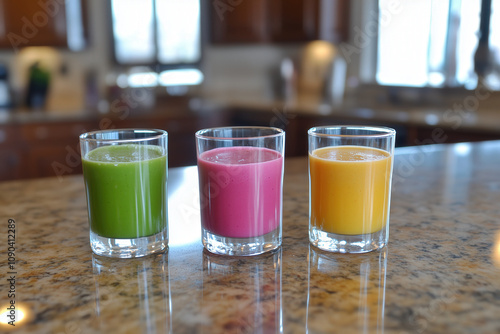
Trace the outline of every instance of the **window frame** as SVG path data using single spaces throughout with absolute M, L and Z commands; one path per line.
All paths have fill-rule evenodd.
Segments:
M 118 67 L 123 68 L 141 67 L 141 66 L 150 68 L 152 72 L 159 74 L 164 71 L 179 69 L 197 69 L 201 71 L 202 65 L 204 58 L 204 50 L 206 43 L 206 33 L 207 29 L 205 29 L 207 23 L 205 19 L 207 11 L 206 3 L 202 0 L 198 0 L 200 4 L 200 56 L 198 61 L 190 63 L 178 62 L 180 63 L 160 63 L 158 55 L 157 25 L 156 4 L 156 0 L 152 0 L 155 15 L 153 15 L 153 24 L 154 28 L 153 32 L 154 40 L 154 46 L 155 54 L 154 61 L 150 62 L 130 62 L 124 63 L 117 60 L 116 53 L 116 43 L 113 24 L 112 0 L 107 0 L 110 33 L 111 55 L 113 64 Z
M 423 86 L 393 85 L 385 84 L 377 82 L 378 61 L 379 51 L 378 53 L 379 30 L 375 31 L 369 31 L 369 42 L 361 48 L 356 40 L 360 34 L 360 29 L 366 28 L 367 24 L 375 22 L 374 13 L 379 17 L 379 0 L 364 0 L 351 2 L 351 13 L 350 38 L 348 43 L 359 50 L 359 54 L 353 56 L 353 60 L 357 66 L 352 69 L 350 74 L 359 79 L 359 85 L 373 86 L 393 88 L 397 88 L 401 91 L 406 89 L 410 90 L 434 88 L 438 90 L 459 90 L 470 91 L 470 88 L 466 88 L 463 84 L 451 85 L 449 83 L 450 78 L 446 77 L 445 82 L 442 86 L 434 86 L 429 83 Z M 476 67 L 476 62 L 474 59 L 472 66 Z M 449 51 L 448 49 L 445 57 L 448 57 Z M 478 35 L 478 46 L 480 42 L 480 38 Z

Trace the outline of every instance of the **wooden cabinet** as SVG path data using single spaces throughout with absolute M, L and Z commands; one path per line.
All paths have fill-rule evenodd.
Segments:
M 82 172 L 78 138 L 81 133 L 97 128 L 98 121 L 65 121 L 63 122 L 51 122 L 16 124 L 6 124 L 0 126 L 0 170 L 0 181 L 19 179 L 56 176 L 62 176 L 70 174 L 77 174 Z
M 457 129 L 426 126 L 414 126 L 408 126 L 406 146 L 412 146 L 447 143 L 469 142 L 473 142 L 495 140 L 500 140 L 500 133 L 497 131 L 488 131 L 476 129 Z
M 19 132 L 19 126 L 0 126 L 0 181 L 23 178 L 25 174 L 23 169 L 24 165 L 23 148 L 23 143 L 18 140 Z
M 76 145 L 74 144 L 75 140 L 70 140 L 68 137 L 68 144 L 64 145 L 53 144 L 45 145 L 37 145 L 32 148 L 27 157 L 27 172 L 30 178 L 58 176 L 62 176 L 70 174 L 77 174 L 82 173 L 81 158 L 78 150 L 78 139 L 76 139 Z
M 235 43 L 299 42 L 314 40 L 319 37 L 319 0 L 216 0 L 210 8 L 211 30 L 211 41 L 216 44 Z
M 67 5 L 64 0 L 42 0 L 38 1 L 30 0 L 0 0 L 0 48 L 6 48 L 16 50 L 23 47 L 32 46 L 37 46 L 68 47 L 68 36 L 69 26 L 79 28 L 73 31 L 77 31 L 84 32 L 79 37 L 84 38 L 86 34 L 85 23 L 85 11 L 86 0 L 73 1 Z M 67 6 L 72 6 L 70 11 L 75 17 L 67 18 Z
M 62 120 L 22 123 L 0 124 L 0 181 L 44 177 L 62 177 L 69 175 L 82 173 L 81 158 L 79 144 L 79 134 L 100 129 L 137 128 L 152 128 L 163 129 L 168 132 L 169 162 L 169 167 L 176 167 L 196 164 L 196 153 L 194 133 L 199 129 L 230 124 L 229 117 L 223 110 L 215 114 L 208 112 L 192 113 L 186 106 L 178 105 L 169 101 L 169 113 L 162 108 L 150 113 L 137 113 L 124 118 L 119 115 L 110 114 L 99 117 L 88 116 L 84 119 Z
M 19 150 L 15 148 L 0 148 L 0 161 L 3 163 L 0 163 L 0 181 L 23 178 L 24 175 L 22 166 L 23 162 L 23 157 Z
M 61 176 L 69 174 L 77 174 L 82 172 L 79 149 L 79 134 L 98 128 L 96 122 L 86 121 L 80 122 L 72 121 L 70 122 L 61 122 L 34 124 L 26 124 L 22 126 L 21 134 L 26 142 L 26 147 L 29 148 L 26 156 L 27 166 L 26 174 L 30 177 L 34 177 Z
M 313 126 L 350 124 L 367 125 L 382 125 L 379 120 L 362 118 L 354 115 L 322 115 L 288 111 L 278 112 L 274 110 L 239 107 L 193 111 L 183 104 L 175 105 L 171 100 L 164 102 L 170 106 L 168 112 L 161 106 L 156 112 L 132 114 L 123 119 L 113 114 L 102 115 L 103 118 L 93 117 L 78 120 L 12 124 L 0 124 L 0 181 L 27 178 L 63 176 L 82 173 L 79 148 L 79 135 L 84 132 L 100 129 L 125 128 L 156 128 L 168 131 L 169 167 L 176 167 L 196 164 L 195 132 L 200 129 L 223 126 L 270 126 L 282 128 L 286 131 L 285 157 L 307 156 L 307 130 Z M 448 128 L 434 127 L 417 124 L 395 123 L 383 122 L 383 125 L 395 128 L 397 132 L 396 146 L 408 146 L 469 141 L 496 140 L 500 139 L 500 132 L 492 130 L 466 129 L 455 130 Z
M 319 1 L 315 0 L 271 0 L 268 4 L 268 21 L 270 40 L 273 42 L 287 42 L 308 41 L 318 39 L 319 35 Z
M 211 30 L 211 41 L 214 43 L 255 43 L 267 41 L 266 12 L 266 0 L 260 0 L 242 1 L 234 0 L 230 1 L 216 0 L 210 8 Z

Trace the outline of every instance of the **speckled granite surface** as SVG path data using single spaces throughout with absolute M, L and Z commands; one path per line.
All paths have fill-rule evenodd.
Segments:
M 170 247 L 167 253 L 141 259 L 115 260 L 92 256 L 88 242 L 86 207 L 82 177 L 70 177 L 61 182 L 53 178 L 0 184 L 0 220 L 4 227 L 0 244 L 0 305 L 2 313 L 9 304 L 8 291 L 7 226 L 9 218 L 14 219 L 16 227 L 15 305 L 27 315 L 13 327 L 0 323 L 0 332 L 11 330 L 20 333 L 274 333 L 499 333 L 500 326 L 500 142 L 398 149 L 395 168 L 389 245 L 381 252 L 358 255 L 338 255 L 326 253 L 309 246 L 307 237 L 308 215 L 308 184 L 306 159 L 287 160 L 284 195 L 283 246 L 277 253 L 251 258 L 226 258 L 205 253 L 201 246 L 195 168 L 172 169 L 170 173 Z

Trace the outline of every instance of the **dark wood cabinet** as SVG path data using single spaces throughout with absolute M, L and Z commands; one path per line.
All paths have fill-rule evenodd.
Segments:
M 67 3 L 63 0 L 42 0 L 38 1 L 30 0 L 0 0 L 0 48 L 17 50 L 23 47 L 34 46 L 47 46 L 64 48 L 68 47 L 68 36 L 69 24 L 73 26 L 80 25 L 77 30 L 83 32 L 80 38 L 86 38 L 85 12 L 86 14 L 86 0 L 81 0 L 71 3 L 71 12 L 79 18 L 72 17 L 68 21 L 67 14 Z
M 4 147 L 0 146 L 0 181 L 15 179 L 19 179 L 24 177 L 23 168 L 23 157 L 18 148 L 14 147 Z
M 266 0 L 239 1 L 220 0 L 214 1 L 212 6 L 210 6 L 211 34 L 211 41 L 214 43 L 255 43 L 267 41 L 266 14 Z
M 22 178 L 24 177 L 24 173 L 23 168 L 24 164 L 23 149 L 23 144 L 19 139 L 19 126 L 15 125 L 0 125 L 0 181 Z
M 211 42 L 216 44 L 290 42 L 301 42 L 319 39 L 319 0 L 216 0 L 210 8 L 211 32 Z
M 268 24 L 270 39 L 273 42 L 293 42 L 308 41 L 318 39 L 319 35 L 319 1 L 315 0 L 272 0 L 268 2 Z
M 84 132 L 100 129 L 123 128 L 156 128 L 168 131 L 169 167 L 196 165 L 195 132 L 199 129 L 222 126 L 272 126 L 284 129 L 286 134 L 285 157 L 307 156 L 307 132 L 310 127 L 336 124 L 381 125 L 393 127 L 397 131 L 396 146 L 408 146 L 469 141 L 500 140 L 500 132 L 496 130 L 467 129 L 455 130 L 450 128 L 398 122 L 389 123 L 385 121 L 381 123 L 376 119 L 366 119 L 353 115 L 322 115 L 297 111 L 278 112 L 268 109 L 257 109 L 250 107 L 231 107 L 214 110 L 200 110 L 195 112 L 186 108 L 165 112 L 165 108 L 159 108 L 156 112 L 132 114 L 125 119 L 113 114 L 79 120 L 13 124 L 0 124 L 0 177 L 0 181 L 27 178 L 62 176 L 81 173 L 81 167 L 78 136 Z M 172 108 L 173 102 L 168 102 Z
M 109 114 L 102 116 L 94 116 L 88 115 L 85 119 L 61 120 L 21 123 L 0 124 L 0 181 L 44 177 L 62 177 L 69 175 L 82 173 L 81 159 L 79 144 L 79 135 L 85 132 L 99 130 L 125 128 L 152 128 L 163 129 L 168 131 L 169 167 L 176 167 L 196 164 L 196 153 L 194 133 L 199 129 L 230 124 L 229 116 L 223 111 L 214 114 L 207 112 L 197 114 L 185 108 L 174 106 L 175 102 L 168 102 L 173 109 L 166 113 L 164 108 L 151 113 L 137 113 L 124 118 L 114 114 Z

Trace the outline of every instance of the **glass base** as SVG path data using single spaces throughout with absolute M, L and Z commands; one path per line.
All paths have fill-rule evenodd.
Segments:
M 235 238 L 219 236 L 212 233 L 204 228 L 202 228 L 202 241 L 205 249 L 212 253 L 221 255 L 244 256 L 251 256 L 260 254 L 274 250 L 281 246 L 282 239 L 281 236 L 281 229 L 278 228 L 271 232 L 261 236 L 245 238 Z
M 92 250 L 97 255 L 116 258 L 133 258 L 142 257 L 164 251 L 168 245 L 168 229 L 166 228 L 161 232 L 151 236 L 143 237 L 132 239 L 119 239 L 103 237 L 96 234 L 92 231 L 90 231 L 90 242 Z
M 309 233 L 309 239 L 312 245 L 317 247 L 320 249 L 331 252 L 344 253 L 364 253 L 374 251 L 383 248 L 387 242 L 388 236 L 386 227 L 382 228 L 382 230 L 369 234 L 357 235 L 345 235 L 325 232 L 312 227 Z

